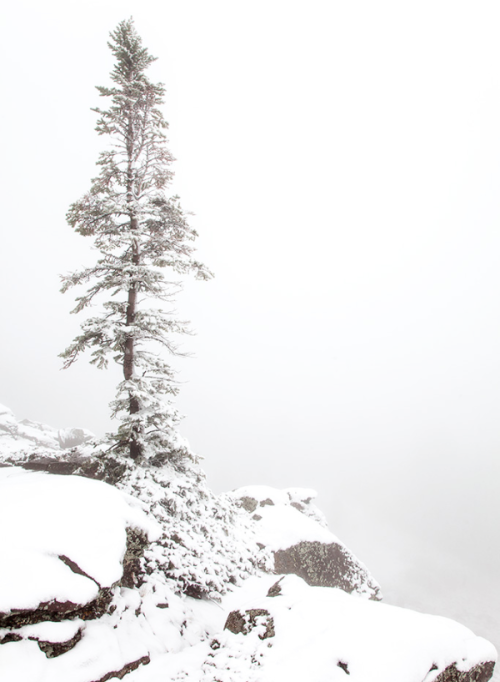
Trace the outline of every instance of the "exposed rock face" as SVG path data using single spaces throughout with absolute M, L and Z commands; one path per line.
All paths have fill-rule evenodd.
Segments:
M 265 486 L 249 486 L 230 493 L 239 501 L 240 506 L 250 514 L 253 520 L 258 546 L 271 552 L 274 572 L 278 574 L 294 574 L 302 578 L 311 586 L 337 587 L 347 592 L 357 592 L 373 600 L 380 600 L 382 596 L 380 587 L 363 564 L 327 529 L 324 517 L 312 502 L 316 494 L 314 490 L 294 488 L 281 491 Z M 258 509 L 258 514 L 252 513 Z
M 257 509 L 258 503 L 254 498 L 246 496 L 242 496 L 240 499 L 240 503 L 241 507 L 250 513 L 254 512 Z
M 459 671 L 455 664 L 449 666 L 435 678 L 434 682 L 486 682 L 492 677 L 494 670 L 496 664 L 492 661 L 481 663 L 466 671 Z
M 71 601 L 62 602 L 57 600 L 41 603 L 33 610 L 11 608 L 7 613 L 0 613 L 0 629 L 15 630 L 28 625 L 32 625 L 44 622 L 58 622 L 79 619 L 86 621 L 100 618 L 109 611 L 116 588 L 125 587 L 132 589 L 141 585 L 144 571 L 141 562 L 145 550 L 149 543 L 146 534 L 137 528 L 127 528 L 127 545 L 123 561 L 123 575 L 112 587 L 102 588 L 92 577 L 87 574 L 72 560 L 65 556 L 59 556 L 60 560 L 71 569 L 73 573 L 84 576 L 95 582 L 100 589 L 96 598 L 84 604 L 78 604 Z M 0 642 L 5 643 L 9 641 L 7 633 Z
M 149 543 L 148 539 L 145 534 L 140 529 L 128 527 L 127 530 L 127 549 L 123 559 L 123 574 L 119 584 L 120 586 L 130 588 L 140 587 L 143 582 L 144 569 L 141 561 L 145 550 Z
M 243 612 L 238 610 L 230 612 L 225 624 L 224 629 L 228 630 L 234 634 L 242 633 L 246 635 L 259 626 L 263 626 L 263 631 L 258 636 L 261 640 L 273 637 L 275 636 L 274 621 L 272 617 L 266 609 L 251 609 Z
M 64 642 L 54 642 L 39 640 L 37 640 L 39 648 L 45 654 L 47 658 L 55 658 L 70 651 L 82 638 L 82 631 L 80 628 L 75 635 L 70 639 Z
M 44 622 L 58 622 L 77 619 L 86 620 L 92 620 L 102 617 L 108 610 L 113 597 L 112 590 L 106 588 L 100 589 L 97 598 L 85 604 L 78 604 L 71 601 L 60 602 L 56 600 L 40 603 L 36 608 L 31 610 L 14 608 L 6 613 L 0 613 L 0 628 L 14 630 L 28 625 L 32 625 Z
M 336 543 L 327 544 L 318 542 L 311 542 L 303 541 L 284 550 L 279 550 L 274 553 L 275 561 L 275 571 L 279 574 L 294 574 L 302 578 L 311 586 L 337 587 L 347 592 L 354 592 L 360 580 L 364 578 L 368 587 L 372 590 L 371 599 L 380 600 L 380 589 L 370 576 L 347 549 L 341 545 Z
M 150 658 L 148 654 L 148 656 L 144 656 L 137 660 L 127 664 L 121 669 L 116 671 L 112 671 L 106 674 L 98 680 L 94 682 L 106 682 L 111 679 L 122 679 L 129 673 L 138 668 L 142 665 L 150 664 Z
M 143 663 L 149 662 L 149 653 L 143 645 L 131 647 L 126 638 L 140 609 L 141 601 L 138 590 L 144 578 L 143 555 L 153 538 L 159 537 L 159 530 L 145 514 L 133 499 L 105 483 L 74 476 L 60 476 L 8 467 L 0 469 L 0 516 L 4 517 L 22 501 L 22 513 L 13 513 L 11 523 L 0 526 L 0 553 L 6 553 L 0 560 L 0 583 L 8 588 L 0 590 L 0 665 L 2 682 L 50 680 L 60 669 L 62 678 L 93 682 L 123 676 Z M 88 649 L 95 649 L 96 638 L 107 637 L 109 653 L 94 654 Z M 87 677 L 73 676 L 67 672 L 81 665 L 90 665 Z M 5 671 L 8 662 L 17 650 L 19 663 L 14 670 Z M 54 668 L 46 669 L 46 661 L 58 658 Z M 27 668 L 23 669 L 25 652 L 29 652 Z
M 71 453 L 59 456 L 39 455 L 35 453 L 29 455 L 25 458 L 6 458 L 5 463 L 21 467 L 31 471 L 41 471 L 58 475 L 77 475 L 95 480 L 100 480 L 115 486 L 122 478 L 128 469 L 124 462 L 112 457 L 101 457 L 83 456 Z

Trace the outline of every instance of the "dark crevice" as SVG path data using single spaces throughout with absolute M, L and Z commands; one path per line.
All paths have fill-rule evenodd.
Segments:
M 95 682 L 106 682 L 111 679 L 114 678 L 122 679 L 125 675 L 132 671 L 136 669 L 141 665 L 146 665 L 150 663 L 150 659 L 149 654 L 133 662 L 126 664 L 123 668 L 118 671 L 113 671 L 108 673 L 102 677 L 97 680 L 92 681 Z
M 350 672 L 348 668 L 348 664 L 347 663 L 342 661 L 338 661 L 337 666 L 341 668 L 347 675 L 350 675 Z
M 59 559 L 66 565 L 68 566 L 73 573 L 84 576 L 92 581 L 97 585 L 100 590 L 102 586 L 93 578 L 82 570 L 76 563 L 68 557 L 64 555 L 59 555 Z

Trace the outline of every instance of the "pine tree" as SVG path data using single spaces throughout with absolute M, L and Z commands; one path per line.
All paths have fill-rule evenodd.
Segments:
M 106 368 L 110 357 L 123 368 L 123 381 L 119 384 L 116 398 L 111 404 L 112 416 L 122 420 L 115 438 L 115 447 L 126 452 L 134 459 L 149 457 L 173 460 L 188 454 L 177 432 L 179 416 L 171 401 L 178 391 L 173 371 L 157 348 L 177 353 L 172 335 L 189 333 L 187 324 L 176 319 L 161 305 L 171 302 L 181 285 L 179 276 L 191 273 L 201 279 L 211 278 L 210 270 L 193 258 L 193 241 L 198 234 L 190 226 L 177 196 L 168 198 L 165 191 L 173 176 L 170 166 L 173 159 L 167 148 L 165 132 L 167 124 L 159 108 L 163 103 L 164 85 L 151 83 L 144 72 L 155 59 L 144 46 L 131 20 L 121 22 L 110 35 L 109 47 L 117 61 L 110 75 L 115 87 L 98 87 L 99 95 L 110 100 L 109 109 L 94 109 L 99 116 L 95 130 L 110 140 L 110 146 L 99 155 L 100 174 L 91 181 L 91 190 L 69 208 L 67 218 L 69 225 L 82 235 L 93 237 L 99 257 L 95 265 L 62 277 L 64 292 L 75 285 L 87 285 L 85 293 L 76 298 L 75 313 L 81 312 L 105 294 L 101 313 L 83 322 L 80 334 L 62 354 L 67 369 L 86 349 L 91 351 L 90 362 L 100 368 Z M 175 273 L 173 282 L 166 282 L 165 270 Z

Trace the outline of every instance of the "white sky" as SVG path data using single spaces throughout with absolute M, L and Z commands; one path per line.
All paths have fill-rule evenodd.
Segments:
M 181 430 L 204 457 L 210 483 L 218 490 L 253 483 L 315 487 L 334 531 L 356 550 L 379 578 L 401 583 L 412 566 L 429 567 L 421 553 L 442 551 L 491 582 L 500 572 L 499 533 L 500 285 L 500 6 L 494 1 L 311 0 L 307 2 L 202 0 L 68 2 L 19 0 L 2 10 L 0 33 L 2 108 L 1 176 L 3 225 L 0 270 L 2 318 L 0 399 L 18 415 L 57 426 L 80 425 L 101 433 L 110 428 L 107 415 L 118 373 L 101 374 L 83 362 L 63 373 L 58 355 L 78 331 L 79 319 L 69 315 L 73 295 L 60 296 L 57 275 L 93 261 L 89 246 L 64 223 L 66 210 L 89 186 L 102 141 L 96 136 L 91 106 L 102 105 L 93 86 L 107 84 L 112 62 L 106 43 L 109 31 L 131 14 L 147 48 L 159 58 L 150 76 L 166 83 L 170 146 L 177 159 L 175 186 L 200 233 L 199 256 L 217 273 L 214 282 L 189 284 L 178 308 L 199 333 L 184 344 L 197 357 L 179 364 L 185 385 L 178 403 L 187 417 Z

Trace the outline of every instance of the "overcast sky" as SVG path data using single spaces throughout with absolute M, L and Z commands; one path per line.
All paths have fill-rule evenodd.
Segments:
M 89 188 L 101 144 L 90 107 L 102 105 L 94 86 L 107 84 L 112 61 L 106 42 L 110 30 L 131 14 L 148 50 L 159 58 L 149 73 L 166 84 L 170 147 L 177 160 L 175 187 L 200 234 L 198 255 L 216 274 L 214 281 L 189 283 L 177 307 L 198 333 L 184 344 L 195 357 L 180 362 L 182 431 L 204 460 L 209 481 L 217 491 L 252 483 L 314 487 L 331 526 L 369 566 L 389 593 L 409 581 L 431 595 L 441 593 L 447 577 L 457 605 L 466 593 L 478 604 L 477 580 L 499 594 L 500 366 L 500 5 L 492 0 L 340 1 L 119 0 L 73 2 L 20 0 L 3 8 L 0 32 L 2 106 L 1 177 L 2 196 L 0 400 L 19 416 L 57 426 L 82 425 L 100 435 L 111 428 L 107 409 L 120 373 L 100 373 L 83 361 L 63 373 L 58 355 L 77 334 L 80 320 L 70 314 L 72 294 L 60 295 L 58 275 L 94 261 L 95 252 L 64 223 L 67 207 Z

